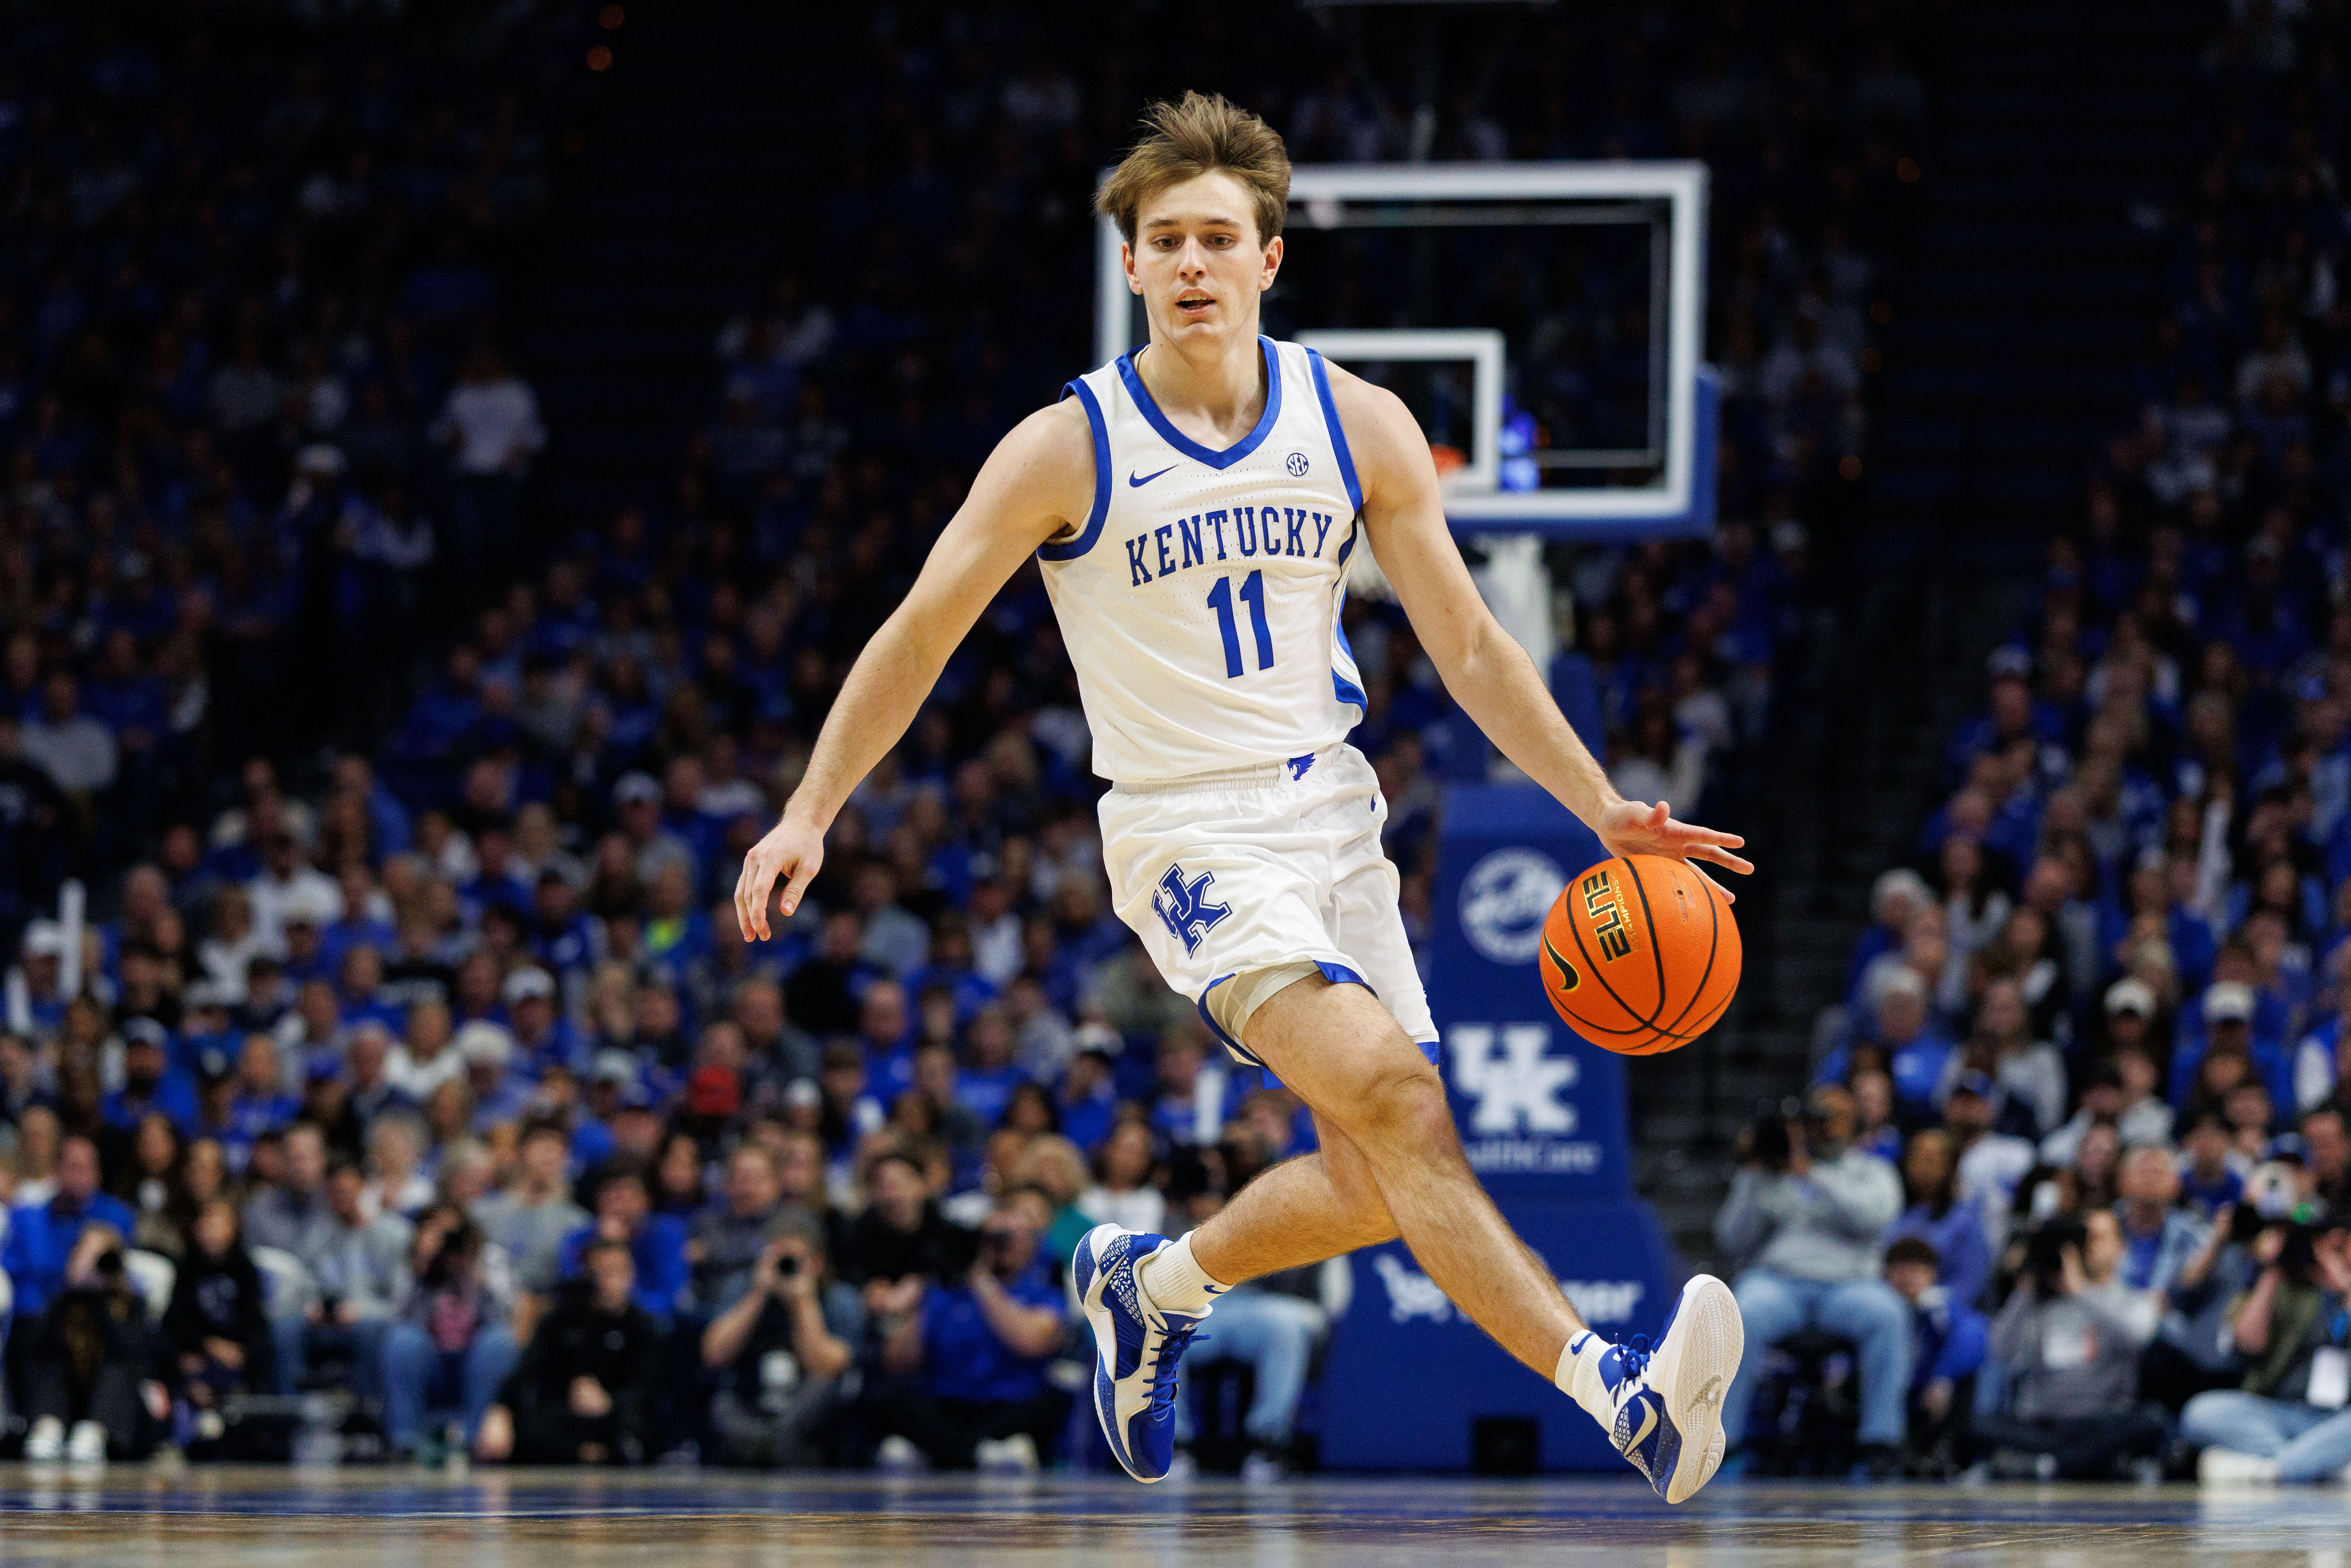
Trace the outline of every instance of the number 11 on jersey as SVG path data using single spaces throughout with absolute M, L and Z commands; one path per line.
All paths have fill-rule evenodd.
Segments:
M 1238 678 L 1243 672 L 1230 577 L 1219 578 L 1206 602 L 1217 613 L 1228 678 Z M 1271 639 L 1264 607 L 1265 593 L 1261 569 L 1249 573 L 1238 595 L 1249 608 L 1259 672 L 1269 669 L 1274 661 Z

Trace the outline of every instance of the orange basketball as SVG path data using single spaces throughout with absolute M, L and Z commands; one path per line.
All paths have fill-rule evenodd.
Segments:
M 1649 1055 L 1672 1051 L 1696 1039 L 1717 1021 L 1738 988 L 1743 948 L 1727 894 L 1708 878 L 1684 862 L 1646 854 L 1604 861 L 1572 878 L 1546 917 L 1538 967 L 1550 999 L 1560 1016 L 1590 1042 L 1625 1055 Z

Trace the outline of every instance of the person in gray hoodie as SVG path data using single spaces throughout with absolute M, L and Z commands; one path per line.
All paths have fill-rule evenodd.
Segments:
M 1843 1087 L 1826 1084 L 1811 1092 L 1801 1121 L 1767 1118 L 1752 1133 L 1731 1192 L 1715 1222 L 1716 1239 L 1739 1273 L 1734 1287 L 1750 1345 L 1771 1345 L 1808 1329 L 1851 1339 L 1860 1361 L 1862 1414 L 1857 1437 L 1870 1469 L 1889 1473 L 1899 1459 L 1913 1356 L 1908 1306 L 1879 1276 L 1880 1236 L 1901 1210 L 1900 1177 L 1888 1161 L 1849 1145 L 1855 1122 L 1853 1097 Z M 1734 1449 L 1742 1441 L 1764 1356 L 1750 1355 L 1742 1363 L 1724 1405 L 1724 1429 Z
M 392 1212 L 367 1215 L 362 1200 L 366 1176 L 355 1163 L 340 1158 L 329 1166 L 323 1184 L 322 1205 L 329 1224 L 312 1238 L 301 1258 L 316 1288 L 298 1306 L 272 1319 L 281 1393 L 299 1392 L 314 1362 L 339 1357 L 350 1363 L 349 1384 L 363 1401 L 380 1398 L 379 1376 L 382 1341 L 395 1304 L 407 1287 L 406 1266 L 412 1233 L 410 1223 Z
M 2140 1354 L 2154 1336 L 2161 1297 L 2128 1285 L 2119 1277 L 2126 1245 L 2115 1213 L 2098 1208 L 2078 1220 L 2063 1217 L 2045 1222 L 2027 1239 L 2024 1271 L 1992 1326 L 1991 1355 L 2005 1373 L 2008 1395 L 2005 1412 L 1976 1416 L 1972 1436 L 1976 1449 L 2022 1454 L 2041 1478 L 2105 1479 L 2127 1458 L 2152 1458 L 2166 1442 L 2168 1426 L 2160 1408 L 2140 1403 L 2137 1396 Z

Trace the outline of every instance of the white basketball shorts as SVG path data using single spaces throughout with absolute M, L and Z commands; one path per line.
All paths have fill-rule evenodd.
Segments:
M 1218 1018 L 1221 1012 L 1236 1030 L 1246 1021 L 1211 1004 L 1217 988 L 1274 967 L 1312 964 L 1331 981 L 1364 984 L 1433 1061 L 1437 1036 L 1398 909 L 1399 874 L 1383 852 L 1380 834 L 1388 814 L 1372 765 L 1356 748 L 1343 743 L 1284 762 L 1180 779 L 1116 784 L 1099 804 L 1105 862 L 1117 913 L 1136 932 L 1170 987 L 1194 1000 L 1212 1032 L 1244 1064 L 1261 1065 Z

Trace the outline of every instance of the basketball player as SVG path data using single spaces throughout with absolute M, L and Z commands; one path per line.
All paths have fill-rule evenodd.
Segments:
M 1681 1292 L 1658 1344 L 1612 1345 L 1586 1329 L 1545 1266 L 1510 1230 L 1467 1165 L 1434 1060 L 1437 1039 L 1397 909 L 1398 875 L 1380 849 L 1386 809 L 1369 762 L 1344 740 L 1366 705 L 1339 614 L 1353 552 L 1372 549 L 1450 692 L 1508 757 L 1593 828 L 1610 852 L 1705 860 L 1744 873 L 1740 838 L 1673 821 L 1667 807 L 1623 800 L 1555 706 L 1532 663 L 1486 609 L 1448 533 L 1427 442 L 1402 402 L 1298 346 L 1259 338 L 1259 299 L 1280 268 L 1290 165 L 1277 133 L 1221 99 L 1190 94 L 1149 113 L 1147 133 L 1100 190 L 1097 205 L 1121 230 L 1126 278 L 1149 315 L 1149 344 L 1068 384 L 1062 400 L 1018 424 L 987 459 L 908 595 L 855 662 L 779 822 L 746 858 L 736 903 L 746 940 L 768 938 L 772 889 L 789 916 L 820 868 L 825 831 L 857 783 L 900 739 L 966 631 L 1028 555 L 1036 554 L 1081 685 L 1097 772 L 1113 782 L 1100 807 L 1105 862 L 1118 912 L 1233 1056 L 1272 1071 L 1314 1113 L 1320 1150 L 1273 1167 L 1181 1241 L 1100 1226 L 1081 1243 L 1073 1272 L 1100 1352 L 1094 1402 L 1112 1451 L 1136 1479 L 1159 1480 L 1172 1465 L 1176 1362 L 1221 1293 L 1238 1282 L 1401 1237 L 1435 1283 L 1496 1340 L 1588 1411 L 1668 1502 L 1680 1502 L 1712 1478 L 1725 1448 L 1719 1411 L 1742 1354 L 1743 1328 L 1729 1288 L 1700 1275 Z

